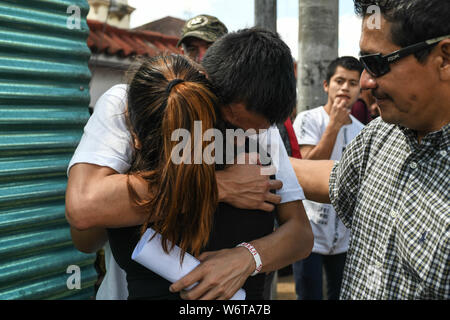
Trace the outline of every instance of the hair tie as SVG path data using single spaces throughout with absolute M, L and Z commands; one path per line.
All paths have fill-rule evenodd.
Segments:
M 173 87 L 180 83 L 184 82 L 184 80 L 180 79 L 175 79 L 171 81 L 170 81 L 167 87 L 166 92 L 167 94 L 171 94 L 170 93 Z

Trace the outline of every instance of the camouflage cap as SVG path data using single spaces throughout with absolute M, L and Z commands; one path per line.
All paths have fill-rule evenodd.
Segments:
M 188 20 L 185 24 L 182 30 L 182 35 L 180 39 L 177 44 L 179 47 L 185 38 L 189 37 L 193 37 L 198 38 L 204 40 L 208 42 L 214 42 L 220 37 L 228 33 L 226 26 L 218 19 L 216 17 L 202 14 Z

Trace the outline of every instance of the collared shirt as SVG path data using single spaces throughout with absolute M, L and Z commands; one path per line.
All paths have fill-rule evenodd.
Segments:
M 335 164 L 330 177 L 330 199 L 343 223 L 352 231 L 341 291 L 340 299 L 450 299 L 450 157 L 450 123 L 438 131 L 426 135 L 419 145 L 415 131 L 386 123 L 378 119 L 371 122 L 347 148 L 340 162 Z

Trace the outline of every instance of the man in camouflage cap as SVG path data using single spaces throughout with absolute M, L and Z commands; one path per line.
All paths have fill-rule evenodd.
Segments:
M 177 45 L 177 46 L 181 46 L 182 53 L 199 63 L 201 62 L 206 51 L 212 43 L 222 36 L 228 33 L 226 26 L 218 19 L 212 16 L 202 14 L 192 18 L 186 22 L 182 30 L 182 35 Z

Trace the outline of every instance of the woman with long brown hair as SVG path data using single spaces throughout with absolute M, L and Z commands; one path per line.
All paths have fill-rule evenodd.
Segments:
M 214 165 L 201 162 L 194 164 L 189 161 L 173 162 L 175 147 L 178 141 L 172 141 L 173 133 L 180 129 L 184 129 L 191 133 L 190 142 L 183 150 L 182 157 L 186 158 L 194 155 L 196 145 L 204 147 L 203 134 L 193 137 L 195 121 L 201 121 L 204 130 L 213 128 L 215 121 L 215 112 L 216 96 L 212 93 L 209 83 L 196 67 L 183 56 L 172 55 L 154 58 L 143 63 L 133 77 L 128 90 L 128 121 L 137 146 L 130 173 L 147 181 L 149 186 L 157 184 L 152 200 L 142 202 L 129 184 L 131 194 L 149 213 L 148 220 L 143 226 L 143 232 L 150 223 L 155 230 L 161 233 L 163 239 L 176 243 L 185 251 L 190 251 L 197 255 L 206 244 L 211 227 L 213 213 L 217 206 L 218 198 Z
M 216 120 L 216 98 L 207 79 L 193 62 L 180 55 L 167 55 L 148 59 L 141 63 L 133 74 L 127 90 L 128 102 L 126 118 L 134 140 L 135 150 L 132 165 L 128 175 L 147 181 L 148 186 L 157 185 L 152 191 L 154 195 L 151 200 L 143 200 L 129 182 L 128 185 L 131 198 L 140 206 L 144 208 L 147 215 L 146 222 L 140 227 L 135 227 L 108 229 L 108 235 L 113 255 L 127 274 L 129 298 L 144 298 L 169 299 L 179 296 L 170 294 L 168 290 L 169 284 L 163 279 L 131 260 L 131 253 L 141 234 L 150 226 L 157 232 L 161 234 L 163 247 L 166 252 L 170 249 L 167 243 L 177 244 L 183 251 L 197 256 L 207 244 L 213 223 L 213 216 L 218 203 L 218 192 L 215 177 L 215 166 L 202 161 L 193 163 L 186 161 L 176 164 L 172 160 L 178 141 L 172 141 L 172 134 L 180 128 L 192 133 L 190 141 L 184 149 L 182 157 L 194 156 L 196 146 L 206 147 L 206 143 L 202 141 L 203 132 L 213 128 Z M 194 137 L 194 121 L 201 121 L 203 130 L 202 134 Z

